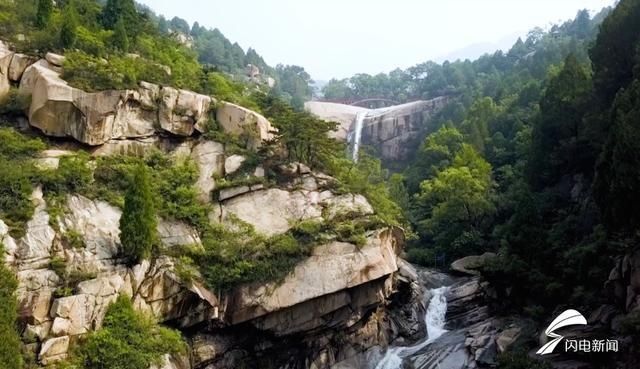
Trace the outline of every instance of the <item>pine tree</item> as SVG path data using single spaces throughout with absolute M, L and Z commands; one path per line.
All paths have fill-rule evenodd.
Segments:
M 128 35 L 133 36 L 137 30 L 140 23 L 140 18 L 135 7 L 135 4 L 133 0 L 108 0 L 102 11 L 101 18 L 101 22 L 104 27 L 108 29 L 115 29 L 115 27 L 121 18 L 124 20 Z
M 71 3 L 64 8 L 63 17 L 63 21 L 60 32 L 60 43 L 63 48 L 68 49 L 73 47 L 75 43 L 77 38 L 77 34 L 78 16 L 74 5 Z
M 20 347 L 20 340 L 16 330 L 17 308 L 15 293 L 17 286 L 17 282 L 15 277 L 11 271 L 4 265 L 4 247 L 0 243 L 0 364 L 3 369 L 22 369 L 22 359 Z
M 52 0 L 38 0 L 36 18 L 36 26 L 41 29 L 45 28 L 48 24 L 50 20 L 53 10 L 53 5 Z
M 127 52 L 129 49 L 129 41 L 126 30 L 124 21 L 121 17 L 115 25 L 113 40 L 113 44 L 115 48 L 123 52 Z
M 120 238 L 122 246 L 122 252 L 131 264 L 137 263 L 141 260 L 149 257 L 156 241 L 157 223 L 154 205 L 154 201 L 147 169 L 142 165 L 135 168 L 131 184 L 125 196 L 125 202 L 122 216 L 120 220 Z

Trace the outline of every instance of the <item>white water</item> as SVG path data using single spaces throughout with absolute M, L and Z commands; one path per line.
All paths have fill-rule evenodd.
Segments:
M 375 369 L 400 369 L 404 358 L 409 357 L 413 355 L 445 333 L 444 326 L 447 307 L 447 303 L 445 295 L 449 287 L 441 287 L 436 289 L 432 289 L 430 292 L 432 296 L 429 303 L 425 316 L 425 322 L 427 329 L 427 337 L 413 346 L 399 347 L 390 347 Z
M 368 115 L 368 111 L 362 111 L 357 113 L 355 118 L 354 131 L 352 132 L 351 141 L 352 150 L 351 155 L 353 161 L 357 163 L 358 161 L 358 157 L 361 139 L 362 129 L 363 129 L 364 121 Z

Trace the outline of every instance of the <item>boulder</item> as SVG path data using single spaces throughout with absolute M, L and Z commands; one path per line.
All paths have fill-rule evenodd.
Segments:
M 237 171 L 247 159 L 243 156 L 239 155 L 232 155 L 225 159 L 225 174 L 231 174 Z
M 323 204 L 326 208 L 326 215 L 327 219 L 332 219 L 340 215 L 351 214 L 366 215 L 370 215 L 374 213 L 374 210 L 365 197 L 359 194 L 346 194 L 327 199 L 323 201 Z
M 62 67 L 64 63 L 65 59 L 65 57 L 61 55 L 49 52 L 45 55 L 45 59 L 51 64 L 58 67 Z
M 47 269 L 39 269 L 35 270 L 24 270 L 17 273 L 18 284 L 17 295 L 17 300 L 20 307 L 20 318 L 35 325 L 40 325 L 51 320 L 49 313 L 53 294 L 55 290 L 62 282 L 60 278 L 54 271 Z
M 225 310 L 228 320 L 234 324 L 257 318 L 272 312 L 280 310 L 317 298 L 367 283 L 388 276 L 398 270 L 396 254 L 403 240 L 397 229 L 385 229 L 377 232 L 368 237 L 366 244 L 360 248 L 352 244 L 336 241 L 316 247 L 312 252 L 311 256 L 300 263 L 282 282 L 245 286 L 234 291 Z
M 51 333 L 55 336 L 72 336 L 89 333 L 92 330 L 94 317 L 94 310 L 96 303 L 96 296 L 88 294 L 81 294 L 57 299 L 52 303 L 50 315 L 54 319 Z
M 60 158 L 69 155 L 73 155 L 73 152 L 65 150 L 45 150 L 40 152 L 37 159 L 35 159 L 35 165 L 39 168 L 45 170 L 49 169 L 54 170 L 59 167 Z
M 196 126 L 201 127 L 205 127 L 209 118 L 208 114 L 212 99 L 208 96 L 185 90 L 179 90 L 169 87 L 165 87 L 160 90 L 161 102 L 159 109 L 159 123 L 161 128 L 176 135 L 186 137 L 192 135 Z
M 214 175 L 222 175 L 225 167 L 224 148 L 223 144 L 211 141 L 204 141 L 195 145 L 190 155 L 198 167 L 199 171 L 199 176 L 195 185 L 198 191 L 200 200 L 208 203 L 211 199 L 211 192 L 215 187 Z
M 460 259 L 454 261 L 451 265 L 451 269 L 458 272 L 465 274 L 472 275 L 480 275 L 480 272 L 476 269 L 479 269 L 484 266 L 490 261 L 496 258 L 498 256 L 494 253 L 488 252 L 481 255 L 476 255 L 464 257 Z
M 516 341 L 520 337 L 522 329 L 518 327 L 511 327 L 503 331 L 497 336 L 496 341 L 498 353 L 503 353 L 507 351 Z
M 240 106 L 226 102 L 221 102 L 218 107 L 216 113 L 216 119 L 224 131 L 237 136 L 246 135 L 249 139 L 248 147 L 252 149 L 256 149 L 261 145 L 262 141 L 270 140 L 274 137 L 272 132 L 274 129 L 269 121 L 263 116 L 255 112 Z M 200 124 L 197 129 L 202 131 L 204 130 Z
M 14 82 L 19 82 L 21 79 L 23 74 L 27 67 L 36 62 L 37 58 L 33 57 L 23 54 L 16 53 L 14 54 L 10 64 L 9 71 L 9 79 Z
M 39 358 L 40 362 L 44 365 L 48 365 L 55 362 L 62 360 L 66 358 L 69 347 L 70 340 L 68 336 L 62 337 L 52 338 L 44 342 L 41 349 L 39 354 Z

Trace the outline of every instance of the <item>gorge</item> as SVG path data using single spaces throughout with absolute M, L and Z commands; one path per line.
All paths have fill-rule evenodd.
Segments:
M 228 41 L 220 31 L 176 18 L 169 20 L 132 0 L 0 0 L 0 369 L 637 369 L 640 350 L 640 122 L 640 1 L 623 0 L 599 12 L 579 11 L 574 19 L 530 32 L 511 47 L 470 60 L 422 63 L 392 72 L 333 79 L 314 92 L 311 77 L 301 66 L 269 66 L 256 51 Z M 541 355 L 536 351 L 556 335 L 547 326 L 565 310 L 579 311 L 588 323 L 561 329 L 557 334 L 582 346 L 558 345 L 553 353 Z M 608 350 L 586 348 L 605 340 Z M 363 102 L 395 104 L 360 106 Z

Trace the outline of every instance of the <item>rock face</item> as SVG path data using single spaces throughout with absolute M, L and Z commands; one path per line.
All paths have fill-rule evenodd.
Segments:
M 385 345 L 397 334 L 410 334 L 420 328 L 384 320 L 384 306 L 396 293 L 398 283 L 409 286 L 412 273 L 405 264 L 403 280 L 396 278 L 399 262 L 397 256 L 404 242 L 402 230 L 394 228 L 380 229 L 367 233 L 366 244 L 360 247 L 345 242 L 329 241 L 315 247 L 308 258 L 300 262 L 282 281 L 242 286 L 222 295 L 195 282 L 184 283 L 176 274 L 175 261 L 169 257 L 161 257 L 129 267 L 119 257 L 119 222 L 122 211 L 104 202 L 91 200 L 79 195 L 68 195 L 65 212 L 54 219 L 49 218 L 42 191 L 34 191 L 33 199 L 37 206 L 33 219 L 27 225 L 27 234 L 19 240 L 12 239 L 5 224 L 0 221 L 0 238 L 5 246 L 6 262 L 17 271 L 19 283 L 17 295 L 25 337 L 36 341 L 29 346 L 43 366 L 66 358 L 70 345 L 79 337 L 101 327 L 107 308 L 120 295 L 131 296 L 136 309 L 146 312 L 159 321 L 183 330 L 190 344 L 190 359 L 167 357 L 161 367 L 185 369 L 237 367 L 250 358 L 249 352 L 261 352 L 285 363 L 291 354 L 298 363 L 313 363 L 308 367 L 327 368 L 338 362 L 348 360 L 377 345 Z M 268 234 L 286 232 L 292 220 L 337 215 L 343 213 L 368 215 L 373 211 L 365 198 L 358 195 L 336 195 L 321 188 L 334 179 L 299 164 L 291 165 L 296 177 L 282 188 L 264 189 L 263 185 L 247 186 L 246 193 L 232 188 L 237 194 L 218 205 L 223 214 L 232 212 L 255 224 L 259 231 Z M 167 249 L 181 245 L 202 247 L 198 233 L 187 224 L 160 219 L 158 225 L 159 238 Z M 201 158 L 199 165 L 224 170 L 224 151 L 215 143 L 197 141 L 185 146 L 179 144 L 174 151 Z M 280 345 L 302 336 L 304 348 L 289 351 Z M 69 153 L 61 150 L 42 153 L 45 158 L 55 159 Z M 63 288 L 72 274 L 80 279 L 69 292 Z M 339 334 L 348 338 L 349 344 L 338 344 L 335 340 Z M 72 233 L 80 236 L 79 242 L 71 242 L 66 238 Z M 53 260 L 64 265 L 51 270 Z M 270 218 L 278 219 L 269 224 L 259 223 Z M 264 210 L 260 217 L 256 209 Z
M 416 145 L 411 143 L 428 127 L 430 119 L 446 105 L 451 100 L 447 97 L 440 97 L 427 101 L 417 101 L 391 107 L 372 110 L 332 103 L 312 102 L 305 104 L 305 108 L 313 114 L 322 119 L 340 122 L 340 127 L 335 136 L 340 139 L 346 140 L 347 136 L 354 128 L 355 115 L 364 111 L 368 114 L 364 121 L 361 136 L 361 143 L 375 148 L 383 160 L 390 161 L 400 161 L 406 159 Z
M 354 214 L 367 215 L 373 214 L 373 209 L 366 199 L 361 195 L 348 194 L 337 196 L 331 192 L 320 188 L 314 175 L 303 175 L 300 182 L 302 189 L 293 191 L 275 188 L 265 189 L 260 186 L 244 186 L 227 189 L 220 192 L 219 198 L 221 202 L 219 214 L 214 216 L 225 222 L 230 214 L 254 226 L 257 231 L 266 235 L 282 234 L 291 228 L 297 223 L 308 220 L 323 220 L 323 215 L 328 219 L 332 219 L 338 215 L 350 213 Z
M 248 147 L 254 149 L 260 146 L 262 141 L 272 138 L 272 127 L 270 122 L 260 114 L 236 105 L 224 102 L 217 103 L 213 98 L 190 91 L 160 86 L 144 82 L 136 90 L 115 90 L 90 93 L 69 86 L 60 76 L 64 62 L 64 56 L 47 53 L 44 59 L 38 60 L 29 56 L 12 52 L 7 45 L 0 41 L 0 98 L 4 98 L 8 93 L 12 83 L 19 83 L 20 93 L 31 98 L 31 104 L 27 112 L 29 123 L 47 135 L 57 137 L 71 137 L 85 145 L 98 146 L 113 140 L 148 138 L 163 133 L 181 137 L 190 137 L 197 132 L 204 133 L 209 127 L 208 122 L 215 117 L 225 132 L 246 137 Z
M 257 286 L 248 286 L 240 289 L 232 296 L 231 303 L 235 308 L 229 311 L 231 322 L 235 324 L 249 320 L 326 295 L 351 288 L 392 274 L 397 270 L 396 251 L 399 247 L 398 234 L 392 230 L 385 230 L 377 233 L 369 237 L 366 245 L 359 249 L 354 245 L 337 241 L 317 247 L 313 250 L 312 255 L 301 263 L 280 283 Z M 283 325 L 274 325 L 273 329 L 283 329 Z

